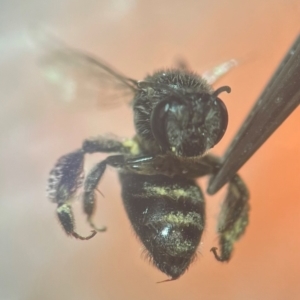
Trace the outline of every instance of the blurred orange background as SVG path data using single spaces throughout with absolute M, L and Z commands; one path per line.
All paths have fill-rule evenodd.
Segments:
M 134 236 L 122 205 L 116 171 L 109 169 L 99 187 L 106 197 L 98 199 L 98 209 L 95 219 L 98 225 L 108 225 L 108 231 L 86 242 L 67 238 L 56 220 L 55 205 L 46 200 L 45 188 L 49 171 L 59 156 L 78 148 L 84 138 L 109 132 L 122 136 L 133 136 L 132 114 L 128 106 L 104 112 L 93 110 L 77 110 L 59 104 L 43 79 L 36 63 L 36 58 L 24 41 L 26 27 L 46 27 L 72 46 L 99 56 L 130 77 L 139 79 L 159 68 L 172 66 L 179 57 L 187 60 L 192 69 L 200 73 L 233 57 L 241 64 L 223 78 L 217 85 L 230 85 L 233 93 L 221 95 L 228 108 L 230 119 L 228 132 L 213 152 L 221 156 L 258 96 L 299 32 L 300 24 L 300 1 L 271 0 L 267 1 L 170 1 L 105 0 L 97 1 L 1 1 L 0 24 L 0 53 L 1 133 L 0 230 L 0 300 L 24 299 L 28 300 L 135 299 L 300 299 L 300 225 L 300 190 L 299 186 L 300 154 L 300 112 L 298 108 L 240 171 L 251 192 L 251 206 L 250 223 L 246 233 L 236 245 L 232 260 L 227 264 L 218 263 L 208 250 L 218 242 L 215 230 L 218 211 L 225 191 L 207 199 L 208 207 L 207 211 L 208 223 L 197 260 L 186 274 L 176 281 L 160 284 L 155 283 L 167 278 L 141 258 L 141 246 Z M 82 215 L 80 203 L 74 203 L 78 232 L 86 234 L 90 231 Z M 96 155 L 87 161 L 87 169 L 104 155 Z M 207 179 L 200 179 L 201 185 L 206 189 Z

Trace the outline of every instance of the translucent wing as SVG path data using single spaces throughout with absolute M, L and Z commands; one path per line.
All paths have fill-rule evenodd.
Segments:
M 217 66 L 212 69 L 207 71 L 202 74 L 202 78 L 204 78 L 208 83 L 208 84 L 212 85 L 216 82 L 223 76 L 227 73 L 233 68 L 237 66 L 238 64 L 237 60 L 233 59 L 231 59 Z
M 111 107 L 118 104 L 131 101 L 136 90 L 137 82 L 122 75 L 114 70 L 107 64 L 89 55 L 69 47 L 60 41 L 44 33 L 40 34 L 34 36 L 34 42 L 39 52 L 39 63 L 45 76 L 59 94 L 60 100 L 82 106 L 91 106 Z

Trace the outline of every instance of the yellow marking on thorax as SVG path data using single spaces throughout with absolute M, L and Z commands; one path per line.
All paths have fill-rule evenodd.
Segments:
M 138 155 L 140 153 L 140 149 L 139 145 L 135 140 L 131 139 L 125 139 L 127 140 L 123 141 L 123 145 L 124 147 L 129 148 L 130 154 L 134 155 Z

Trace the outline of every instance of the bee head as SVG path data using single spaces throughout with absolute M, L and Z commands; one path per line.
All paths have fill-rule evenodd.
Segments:
M 160 146 L 163 152 L 169 151 L 173 153 L 177 156 L 186 157 L 194 157 L 203 155 L 208 150 L 216 145 L 222 138 L 227 128 L 228 120 L 228 115 L 226 107 L 222 100 L 218 98 L 218 94 L 225 91 L 229 93 L 232 90 L 227 86 L 223 86 L 211 94 L 207 93 L 193 93 L 187 94 L 182 97 L 176 94 L 172 95 L 158 103 L 153 110 L 151 116 L 151 127 L 152 133 L 155 139 Z

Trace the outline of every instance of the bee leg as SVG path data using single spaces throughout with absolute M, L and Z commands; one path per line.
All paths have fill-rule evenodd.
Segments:
M 229 261 L 233 250 L 233 246 L 236 241 L 243 235 L 248 224 L 249 206 L 249 194 L 247 189 L 244 183 L 240 177 L 236 174 L 229 183 L 228 193 L 222 205 L 221 210 L 219 217 L 218 224 L 219 243 L 220 249 L 220 254 L 217 253 L 217 248 L 213 247 L 211 250 L 218 261 L 224 262 Z
M 57 209 L 57 213 L 59 220 L 67 235 L 71 235 L 76 238 L 82 240 L 88 240 L 94 236 L 96 235 L 96 230 L 93 230 L 91 234 L 89 236 L 85 237 L 82 236 L 75 232 L 75 224 L 72 210 L 70 205 L 66 203 L 65 204 L 59 205 Z
M 127 139 L 123 141 L 120 141 L 116 139 L 99 136 L 100 137 L 95 137 L 87 139 L 83 142 L 82 147 L 83 151 L 90 154 L 98 152 L 105 153 L 113 153 L 111 152 L 126 154 L 126 153 L 135 154 L 134 151 L 138 151 L 138 147 L 136 142 L 135 141 L 131 139 Z
M 218 229 L 220 253 L 219 255 L 217 251 L 219 249 L 216 247 L 211 248 L 211 250 L 218 261 L 224 262 L 229 261 L 232 253 L 234 244 L 243 234 L 248 224 L 249 210 L 250 210 L 249 201 L 249 193 L 245 184 L 238 174 L 235 174 L 233 178 L 229 181 L 227 196 L 222 204 L 220 214 L 218 220 Z M 212 155 L 206 155 L 201 160 L 202 164 L 209 166 L 205 170 L 210 172 L 213 175 L 218 172 L 222 164 L 221 165 L 220 159 Z M 210 175 L 207 173 L 200 176 L 206 175 Z
M 132 140 L 127 140 L 123 142 L 109 138 L 101 137 L 88 139 L 84 141 L 81 149 L 65 155 L 59 159 L 50 173 L 47 190 L 49 199 L 58 205 L 57 211 L 56 211 L 60 222 L 64 230 L 67 234 L 83 240 L 89 239 L 97 233 L 94 230 L 91 235 L 84 237 L 75 232 L 75 223 L 70 202 L 75 197 L 77 190 L 81 187 L 84 176 L 83 167 L 85 153 L 106 152 L 130 153 L 132 149 L 137 148 L 136 143 Z M 90 197 L 88 192 L 90 188 L 87 188 L 87 200 Z M 87 214 L 90 215 L 92 214 L 87 207 Z M 91 177 L 87 184 L 90 182 L 93 183 Z M 103 231 L 103 228 L 99 228 L 99 231 Z M 90 205 L 84 205 L 88 207 Z
M 83 177 L 83 163 L 84 153 L 82 150 L 78 150 L 63 156 L 59 159 L 53 169 L 51 170 L 50 175 L 48 182 L 48 196 L 51 201 L 57 203 L 58 207 L 56 211 L 60 222 L 67 235 L 71 235 L 76 238 L 84 240 L 92 238 L 96 233 L 94 230 L 91 235 L 84 237 L 75 232 L 75 224 L 70 202 L 76 193 L 77 189 L 81 186 Z
M 124 165 L 125 159 L 123 155 L 116 155 L 114 156 L 109 156 L 104 160 L 94 166 L 87 176 L 84 183 L 83 202 L 83 207 L 84 211 L 87 216 L 87 220 L 92 228 L 96 230 L 102 232 L 107 230 L 105 226 L 100 227 L 96 227 L 92 220 L 92 217 L 95 211 L 96 205 L 96 195 L 97 187 L 106 169 L 106 165 L 110 165 L 114 167 L 121 167 Z
M 83 203 L 83 207 L 84 211 L 87 216 L 87 220 L 92 228 L 96 230 L 102 232 L 107 230 L 105 226 L 100 227 L 96 227 L 92 220 L 92 217 L 95 211 L 96 205 L 96 195 L 97 187 L 106 169 L 106 166 L 109 165 L 117 168 L 128 167 L 133 171 L 135 171 L 138 169 L 138 165 L 148 161 L 150 161 L 154 158 L 146 156 L 139 157 L 132 159 L 126 159 L 124 155 L 116 155 L 108 157 L 104 160 L 95 165 L 87 176 L 84 183 Z

